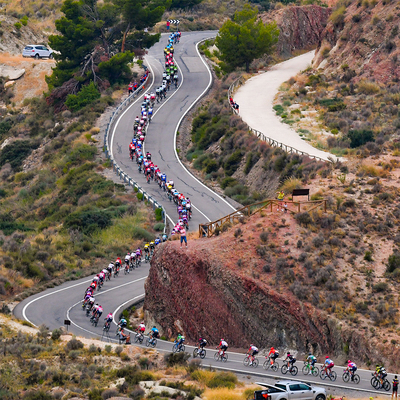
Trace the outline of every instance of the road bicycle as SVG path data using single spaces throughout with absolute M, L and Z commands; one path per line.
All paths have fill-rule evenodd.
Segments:
M 297 366 L 291 365 L 285 363 L 285 364 L 282 365 L 281 370 L 282 373 L 285 374 L 288 372 L 293 376 L 297 375 L 298 371 L 298 370 Z
M 327 378 L 328 378 L 332 381 L 336 381 L 337 377 L 337 376 L 336 372 L 332 370 L 329 372 L 328 372 L 326 367 L 323 367 L 320 372 L 320 377 L 323 381 L 324 380 Z
M 129 274 L 130 270 L 129 265 L 125 265 L 124 272 L 125 276 L 127 274 Z
M 145 254 L 145 263 L 149 262 L 150 260 L 150 256 L 148 252 L 146 253 Z
M 251 355 L 247 355 L 244 359 L 243 363 L 245 367 L 246 366 L 250 366 L 254 368 L 257 368 L 259 364 L 259 360 L 258 359 L 254 357 L 254 359 L 252 362 L 252 357 Z
M 310 362 L 306 361 L 305 361 L 303 366 L 302 371 L 304 375 L 309 375 L 318 376 L 319 374 L 319 368 L 316 366 L 312 366 Z
M 228 356 L 226 352 L 225 351 L 221 353 L 220 349 L 219 351 L 218 351 L 214 354 L 214 358 L 216 361 L 220 361 L 225 362 L 228 360 Z
M 182 343 L 178 344 L 177 340 L 176 342 L 175 340 L 173 347 L 172 346 L 172 351 L 173 353 L 184 352 L 185 350 L 185 345 Z
M 265 363 L 264 361 L 263 368 L 266 370 L 268 370 L 270 367 L 272 371 L 276 372 L 279 368 L 279 363 L 275 360 L 277 359 L 272 359 L 273 363 L 271 365 L 271 358 L 267 356 L 264 358 L 266 358 Z
M 110 328 L 110 322 L 108 322 L 106 321 L 103 327 L 103 331 L 105 332 L 109 332 Z
M 371 385 L 377 390 L 382 389 L 382 388 L 387 391 L 389 391 L 391 387 L 391 385 L 389 381 L 385 378 L 381 383 L 381 378 L 378 377 L 376 372 L 374 372 L 373 374 L 372 372 Z
M 139 268 L 141 264 L 141 256 L 140 256 L 136 258 L 136 268 Z
M 204 359 L 206 355 L 206 351 L 205 348 L 201 347 L 202 348 L 196 347 L 193 351 L 193 358 L 200 357 L 202 359 Z
M 157 343 L 157 339 L 153 337 L 149 337 L 145 339 L 147 340 L 146 341 L 145 343 L 147 347 L 151 347 L 155 348 Z
M 97 327 L 98 321 L 99 321 L 99 317 L 96 315 L 97 316 L 92 316 L 90 320 L 93 326 Z
M 141 345 L 143 342 L 144 338 L 143 334 L 138 332 L 139 333 L 136 333 L 134 340 L 135 343 L 138 343 L 138 341 Z
M 355 382 L 356 384 L 360 383 L 360 377 L 359 375 L 354 373 L 352 376 L 351 372 L 347 369 L 349 368 L 346 368 L 343 373 L 342 377 L 343 381 L 347 383 L 348 382 L 351 380 L 351 382 Z

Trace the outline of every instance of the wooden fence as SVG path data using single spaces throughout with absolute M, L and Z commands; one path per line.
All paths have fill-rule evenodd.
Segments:
M 248 217 L 256 213 L 266 209 L 272 213 L 274 206 L 277 207 L 282 208 L 284 202 L 273 199 L 269 199 L 263 201 L 251 204 L 243 207 L 230 214 L 223 217 L 217 220 L 199 225 L 199 237 L 210 237 L 221 231 L 223 225 L 227 223 L 233 224 L 237 222 L 242 218 Z M 310 212 L 318 208 L 323 208 L 324 212 L 326 212 L 327 203 L 325 199 L 321 200 L 309 201 L 286 201 L 288 213 L 296 214 L 302 212 Z

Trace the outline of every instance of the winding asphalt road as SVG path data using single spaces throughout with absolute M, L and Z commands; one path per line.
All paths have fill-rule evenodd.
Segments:
M 178 158 L 175 145 L 177 132 L 180 122 L 184 116 L 201 96 L 205 94 L 212 82 L 211 73 L 197 50 L 197 43 L 205 39 L 216 35 L 216 31 L 206 31 L 202 32 L 183 33 L 180 43 L 174 46 L 174 57 L 179 69 L 179 89 L 172 88 L 167 94 L 167 98 L 155 106 L 153 119 L 148 128 L 145 143 L 145 151 L 151 152 L 153 162 L 166 174 L 168 180 L 173 179 L 176 189 L 191 199 L 193 210 L 193 216 L 190 224 L 190 230 L 197 230 L 200 223 L 216 220 L 236 210 L 224 199 L 212 191 L 187 171 Z M 176 206 L 168 201 L 166 194 L 154 182 L 147 184 L 144 175 L 139 173 L 135 162 L 132 162 L 129 156 L 128 145 L 132 138 L 134 119 L 139 115 L 143 94 L 119 118 L 113 128 L 109 137 L 112 155 L 124 171 L 139 184 L 154 198 L 165 207 L 171 223 L 176 223 L 177 219 Z M 151 72 L 149 79 L 151 87 L 146 87 L 148 92 L 161 85 L 164 68 L 164 59 L 163 50 L 166 44 L 167 36 L 163 35 L 160 41 L 151 48 L 145 60 Z
M 176 127 L 184 114 L 199 97 L 206 91 L 211 79 L 208 70 L 196 51 L 196 43 L 205 38 L 212 36 L 213 32 L 184 33 L 180 44 L 176 46 L 175 57 L 181 69 L 181 85 L 176 91 L 172 90 L 165 101 L 157 109 L 146 138 L 146 150 L 151 152 L 155 161 L 167 174 L 168 178 L 174 180 L 178 189 L 192 199 L 195 209 L 192 224 L 204 222 L 204 218 L 213 220 L 229 213 L 233 208 L 223 199 L 216 195 L 188 173 L 176 157 L 175 142 Z M 37 326 L 44 324 L 52 330 L 63 325 L 65 318 L 71 321 L 70 331 L 75 334 L 91 338 L 100 338 L 111 343 L 116 343 L 115 332 L 116 324 L 111 327 L 109 337 L 102 337 L 102 326 L 92 327 L 81 308 L 81 302 L 85 289 L 91 283 L 91 278 L 82 278 L 39 293 L 26 299 L 16 306 L 13 312 L 16 317 L 27 320 Z M 129 275 L 122 274 L 108 282 L 104 286 L 96 295 L 96 299 L 104 308 L 104 315 L 111 311 L 117 319 L 122 310 L 144 298 L 144 285 L 150 265 L 142 263 L 141 267 L 132 271 Z M 176 211 L 174 205 L 168 202 L 165 195 L 154 183 L 147 185 L 143 176 L 138 173 L 134 163 L 130 161 L 127 149 L 132 133 L 133 119 L 139 113 L 141 98 L 120 117 L 110 139 L 116 160 L 132 178 L 141 183 L 157 200 L 163 204 L 171 218 L 176 218 Z M 240 379 L 270 383 L 282 376 L 280 372 L 264 371 L 261 366 L 256 369 L 243 366 L 243 354 L 229 352 L 229 360 L 225 363 L 215 361 L 213 357 L 215 350 L 208 348 L 207 357 L 202 361 L 203 365 L 236 372 Z M 153 73 L 155 85 L 160 85 L 163 59 L 162 53 L 165 37 L 148 53 L 147 62 Z M 323 382 L 317 377 L 303 377 L 300 370 L 299 375 L 291 378 L 328 386 L 328 393 L 339 393 L 355 387 L 355 384 L 344 384 L 340 379 L 342 368 L 335 368 L 339 376 L 337 383 Z M 376 394 L 369 384 L 370 371 L 360 370 L 361 381 L 357 389 Z M 158 340 L 157 351 L 171 352 L 172 343 Z M 194 347 L 187 346 L 187 351 L 192 352 Z M 263 358 L 259 357 L 262 365 Z

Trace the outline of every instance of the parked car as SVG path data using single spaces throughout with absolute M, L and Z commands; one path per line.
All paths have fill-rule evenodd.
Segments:
M 28 45 L 24 48 L 23 53 L 22 52 L 23 57 L 33 57 L 36 59 L 42 58 L 44 57 L 52 59 L 53 57 L 53 50 L 50 49 L 45 46 L 41 45 Z
M 301 382 L 287 380 L 289 381 L 278 381 L 273 385 L 257 382 L 257 385 L 259 385 L 267 389 L 259 390 L 254 392 L 254 400 L 322 400 L 326 400 L 326 391 L 324 388 Z

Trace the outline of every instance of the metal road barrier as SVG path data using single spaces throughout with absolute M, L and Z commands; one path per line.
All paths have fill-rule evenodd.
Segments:
M 162 211 L 162 216 L 164 224 L 164 234 L 166 229 L 166 213 L 164 207 L 151 196 L 135 181 L 125 172 L 122 169 L 114 159 L 111 154 L 109 146 L 109 135 L 119 115 L 134 101 L 136 97 L 140 95 L 145 87 L 149 78 L 149 74 L 145 81 L 130 95 L 123 101 L 118 106 L 112 114 L 105 130 L 104 139 L 104 144 L 103 149 L 107 158 L 111 161 L 113 169 L 120 178 L 125 183 L 133 187 L 136 192 L 142 194 L 142 201 L 146 200 L 152 205 L 154 210 L 159 207 Z M 143 67 L 147 70 L 147 67 Z
M 252 128 L 248 125 L 248 130 L 255 135 L 261 140 L 268 142 L 269 145 L 273 147 L 277 147 L 281 148 L 288 153 L 293 153 L 308 157 L 320 161 L 324 162 L 328 161 L 317 156 L 311 155 L 303 151 L 298 150 L 288 145 L 279 142 L 265 135 L 264 133 Z M 234 91 L 246 81 L 243 77 L 240 77 L 234 81 L 230 86 L 228 90 L 228 103 L 230 97 L 233 96 Z M 239 115 L 238 111 L 231 106 L 233 113 Z M 329 162 L 334 163 L 335 161 L 332 157 L 328 157 Z

